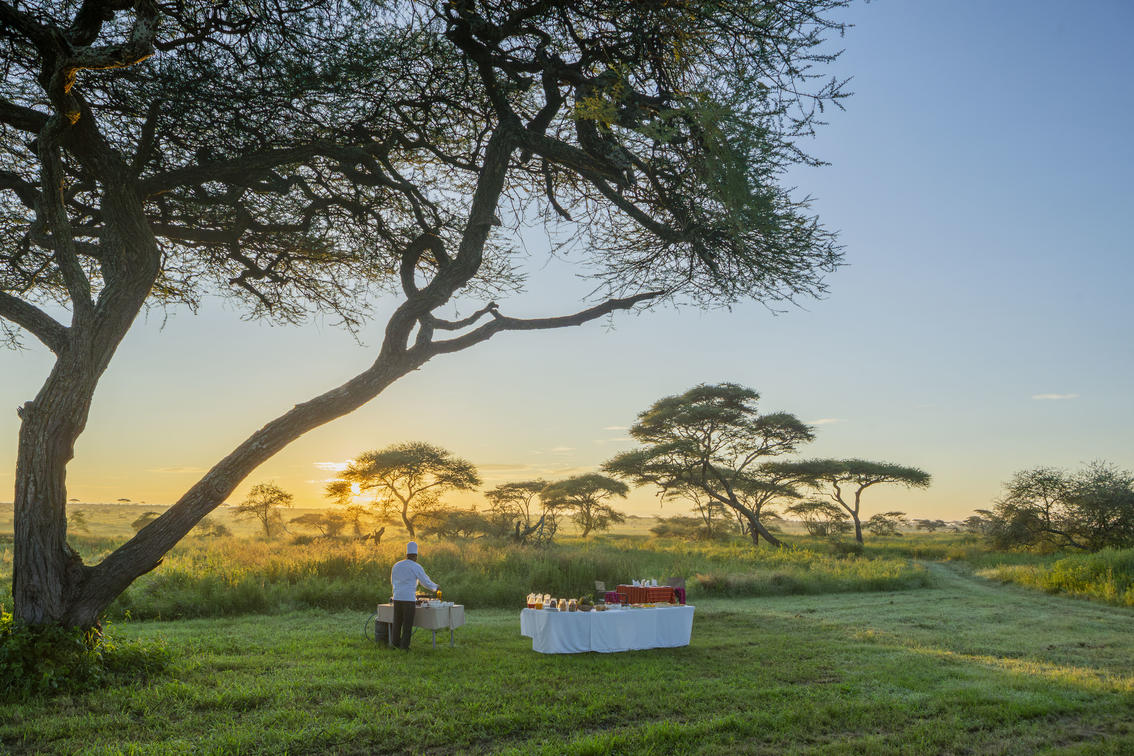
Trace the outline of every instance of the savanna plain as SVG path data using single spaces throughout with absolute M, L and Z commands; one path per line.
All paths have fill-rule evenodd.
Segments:
M 110 610 L 106 638 L 156 660 L 142 674 L 136 666 L 93 689 L 0 703 L 0 750 L 13 753 L 836 753 L 1134 753 L 1134 591 L 1130 589 L 1134 550 L 1075 556 L 992 551 L 972 534 L 921 533 L 869 539 L 862 555 L 801 534 L 787 534 L 788 549 L 753 548 L 750 542 L 692 543 L 653 537 L 638 519 L 618 530 L 585 540 L 568 537 L 542 550 L 478 539 L 422 543 L 422 562 L 449 597 L 468 606 L 468 619 L 452 648 L 418 629 L 410 654 L 387 649 L 362 634 L 375 603 L 389 596 L 389 568 L 402 544 L 325 538 L 267 541 L 244 535 L 187 539 L 153 572 L 136 582 Z M 575 596 L 592 593 L 594 582 L 685 575 L 696 617 L 689 647 L 605 655 L 540 656 L 519 633 L 519 611 L 528 590 Z M 97 518 L 90 535 L 73 538 L 86 559 L 96 558 L 124 539 L 109 518 Z M 8 595 L 12 557 L 10 537 L 0 536 L 0 595 Z

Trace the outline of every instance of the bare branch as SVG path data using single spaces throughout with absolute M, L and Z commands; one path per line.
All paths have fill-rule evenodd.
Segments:
M 48 115 L 34 109 L 18 105 L 0 98 L 0 122 L 19 130 L 31 133 L 38 133 L 46 124 Z
M 502 331 L 533 330 L 545 330 L 580 325 L 618 310 L 627 310 L 642 302 L 648 301 L 662 296 L 664 292 L 646 292 L 629 297 L 612 299 L 572 315 L 532 319 L 518 319 L 500 315 L 495 309 L 491 310 L 494 320 L 465 335 L 451 339 L 432 343 L 427 348 L 431 354 L 439 354 L 455 352 L 484 341 Z
M 5 292 L 0 292 L 0 316 L 21 327 L 33 335 L 56 354 L 60 354 L 67 346 L 69 338 L 68 329 L 45 312 L 37 307 Z

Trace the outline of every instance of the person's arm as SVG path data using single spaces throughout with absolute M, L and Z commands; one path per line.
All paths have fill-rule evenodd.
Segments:
M 418 576 L 418 581 L 431 591 L 435 591 L 439 588 L 438 584 L 432 581 L 426 573 L 421 565 L 415 562 L 414 564 L 417 569 Z

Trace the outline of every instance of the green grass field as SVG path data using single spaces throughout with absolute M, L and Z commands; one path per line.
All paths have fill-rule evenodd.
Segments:
M 428 635 L 419 630 L 411 655 L 388 651 L 361 637 L 374 602 L 388 597 L 388 566 L 400 553 L 400 540 L 376 546 L 349 540 L 187 539 L 111 608 L 111 638 L 166 646 L 172 665 L 143 684 L 121 682 L 87 693 L 0 705 L 0 753 L 495 753 L 656 754 L 683 753 L 1134 753 L 1134 609 L 1123 606 L 1134 569 L 1134 552 L 1107 552 L 1097 556 L 992 552 L 975 537 L 936 533 L 869 539 L 864 556 L 847 555 L 824 541 L 790 533 L 788 550 L 754 549 L 747 543 L 695 544 L 648 538 L 642 521 L 632 528 L 584 542 L 570 537 L 546 552 L 485 541 L 423 544 L 423 563 L 451 597 L 469 606 L 469 624 L 458 632 L 458 647 L 429 649 Z M 686 575 L 697 613 L 690 647 L 612 655 L 542 656 L 519 633 L 518 608 L 529 589 L 578 596 L 599 580 Z M 122 542 L 124 513 L 109 507 L 74 544 L 90 561 Z M 0 538 L 0 595 L 8 595 L 12 556 L 10 539 Z
M 610 655 L 546 656 L 535 654 L 519 632 L 517 610 L 472 611 L 455 648 L 429 648 L 428 636 L 419 630 L 410 655 L 382 649 L 361 637 L 364 613 L 310 610 L 276 616 L 118 624 L 116 634 L 142 640 L 164 639 L 175 657 L 170 673 L 142 687 L 121 686 L 78 696 L 4 707 L 0 743 L 12 753 L 627 753 L 1131 753 L 1134 747 L 1134 611 L 995 584 L 941 565 L 931 565 L 936 587 L 913 591 L 700 601 L 690 647 Z

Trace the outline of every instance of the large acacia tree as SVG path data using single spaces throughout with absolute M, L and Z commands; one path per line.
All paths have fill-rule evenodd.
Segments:
M 105 606 L 225 499 L 252 470 L 304 433 L 363 405 L 429 359 L 476 345 L 504 331 L 554 329 L 664 299 L 712 306 L 750 298 L 772 303 L 817 293 L 840 258 L 835 240 L 779 182 L 789 165 L 816 162 L 799 150 L 822 107 L 842 97 L 840 82 L 819 76 L 831 56 L 823 37 L 842 28 L 829 17 L 846 0 L 671 0 L 628 3 L 620 0 L 223 0 L 0 0 L 0 323 L 12 343 L 31 335 L 55 355 L 54 365 L 36 396 L 21 407 L 15 490 L 14 605 L 24 622 L 91 625 Z M 371 367 L 270 420 L 219 461 L 166 512 L 98 564 L 86 565 L 66 541 L 66 467 L 86 423 L 98 381 L 143 307 L 201 303 L 205 294 L 224 294 L 245 306 L 248 314 L 291 322 L 321 311 L 358 330 L 380 296 L 389 315 Z M 571 252 L 594 278 L 594 300 L 576 312 L 526 320 L 508 316 L 493 300 L 520 286 L 510 255 L 520 223 L 562 224 Z
M 697 491 L 735 512 L 745 524 L 754 544 L 762 537 L 774 546 L 782 545 L 760 520 L 767 505 L 776 498 L 797 496 L 790 483 L 799 476 L 767 473 L 767 458 L 795 452 L 799 446 L 815 439 L 811 428 L 792 414 L 783 412 L 762 414 L 758 407 L 759 393 L 736 384 L 699 385 L 679 395 L 662 398 L 640 414 L 628 433 L 643 446 L 617 455 L 603 465 L 603 469 L 640 485 L 651 484 L 668 493 Z
M 424 442 L 403 442 L 381 450 L 364 452 L 350 462 L 340 476 L 327 485 L 326 496 L 348 506 L 356 496 L 372 496 L 373 504 L 381 521 L 389 523 L 401 523 L 411 538 L 416 537 L 418 521 L 441 510 L 441 496 L 450 491 L 473 491 L 481 482 L 475 466 L 469 461 L 456 457 L 444 449 Z
M 594 473 L 573 476 L 550 484 L 541 492 L 541 499 L 548 510 L 569 512 L 580 530 L 581 537 L 586 538 L 590 532 L 608 530 L 611 526 L 625 521 L 625 514 L 613 508 L 608 502 L 615 497 L 625 498 L 629 492 L 629 487 L 620 481 Z
M 918 468 L 891 463 L 857 459 L 816 459 L 800 461 L 771 463 L 767 466 L 779 474 L 793 476 L 825 494 L 852 518 L 857 542 L 863 543 L 861 515 L 861 501 L 863 493 L 869 488 L 879 485 L 899 485 L 909 488 L 927 488 L 931 482 L 931 475 Z M 889 515 L 904 515 L 896 512 Z

